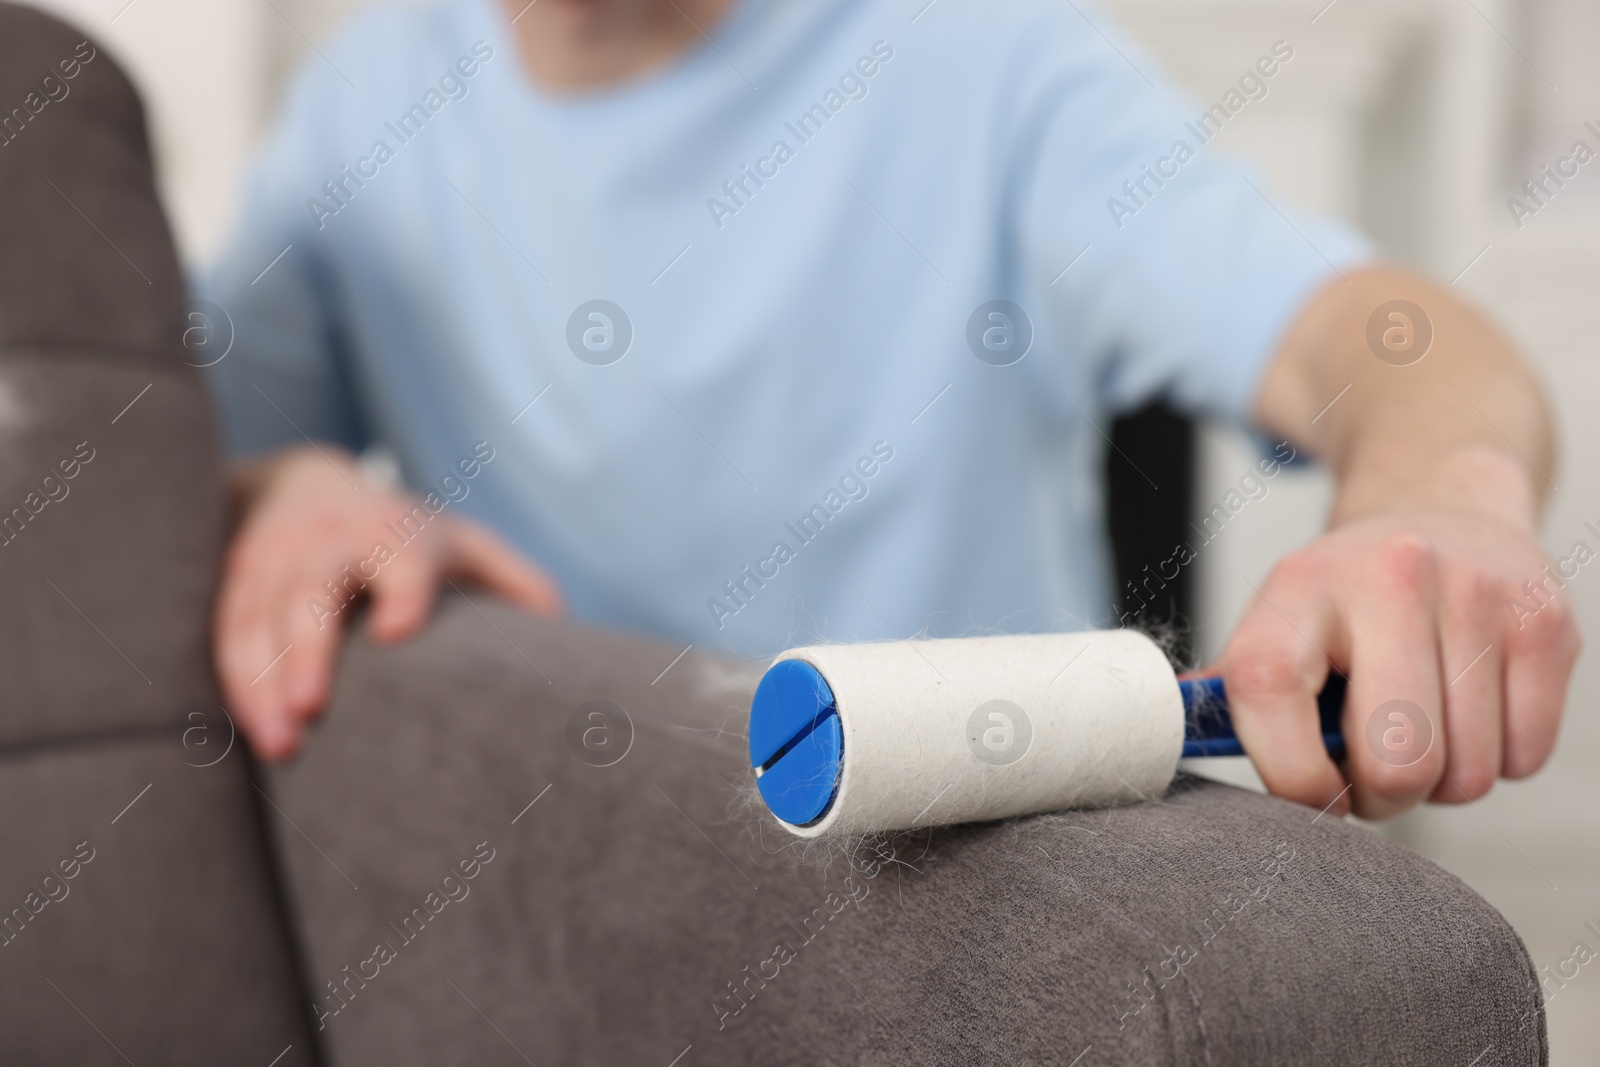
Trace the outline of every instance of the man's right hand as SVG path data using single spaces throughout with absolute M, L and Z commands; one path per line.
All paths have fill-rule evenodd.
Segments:
M 433 515 L 417 534 L 402 544 L 394 531 L 415 506 L 431 514 L 408 494 L 373 486 L 350 453 L 325 445 L 287 450 L 239 471 L 234 480 L 242 519 L 226 555 L 213 626 L 214 655 L 225 700 L 257 757 L 270 761 L 286 759 L 297 751 L 309 720 L 319 713 L 330 693 L 334 662 L 354 593 L 362 580 L 372 603 L 368 630 L 378 642 L 397 642 L 415 634 L 427 620 L 441 580 L 456 577 L 478 584 L 539 615 L 558 614 L 561 598 L 553 580 L 488 529 L 445 510 Z M 392 552 L 383 563 L 373 557 L 380 541 Z

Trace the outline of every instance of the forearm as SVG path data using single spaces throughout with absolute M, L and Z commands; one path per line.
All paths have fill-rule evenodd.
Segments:
M 1303 446 L 1330 464 L 1340 480 L 1332 523 L 1403 509 L 1471 509 L 1525 526 L 1531 523 L 1554 474 L 1554 446 L 1547 409 L 1537 383 L 1508 340 L 1483 316 L 1446 291 L 1407 272 L 1386 268 L 1360 272 L 1321 291 L 1295 325 L 1269 367 L 1257 404 L 1257 417 L 1266 428 Z M 1422 308 L 1428 322 L 1411 322 L 1413 344 L 1431 322 L 1432 341 L 1425 355 L 1414 363 L 1415 349 L 1405 352 L 1406 322 L 1380 316 L 1378 347 L 1388 359 L 1379 358 L 1369 340 L 1369 321 L 1380 307 L 1398 298 Z M 1381 331 L 1391 328 L 1400 352 L 1383 347 Z
M 1270 365 L 1257 406 L 1259 422 L 1327 460 L 1340 479 L 1329 532 L 1283 557 L 1260 583 L 1221 659 L 1235 725 L 1271 790 L 1315 807 L 1349 805 L 1363 817 L 1384 818 L 1425 799 L 1457 803 L 1484 796 L 1498 776 L 1523 777 L 1539 769 L 1554 745 L 1566 688 L 1580 644 L 1569 608 L 1556 591 L 1537 595 L 1538 610 L 1520 605 L 1546 561 L 1532 527 L 1553 471 L 1554 450 L 1546 407 L 1532 375 L 1509 344 L 1484 318 L 1440 288 L 1396 270 L 1372 270 L 1331 285 L 1310 302 Z M 1333 670 L 1349 679 L 1342 720 L 1348 754 L 1336 763 L 1322 745 L 1315 696 Z M 1427 321 L 1388 320 L 1389 303 L 1400 299 L 1422 308 Z M 1433 334 L 1426 352 L 1404 344 L 1406 329 L 1419 326 Z M 1385 347 L 1384 329 L 1399 330 Z

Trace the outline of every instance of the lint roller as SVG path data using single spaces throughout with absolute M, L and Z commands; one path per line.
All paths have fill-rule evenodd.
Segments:
M 1076 808 L 1112 806 L 1157 797 L 1166 790 L 1182 757 L 1241 755 L 1220 677 L 1177 679 L 1161 649 L 1142 632 L 1121 630 L 805 647 L 784 652 L 765 673 L 753 697 L 749 729 L 750 758 L 764 802 L 785 827 L 801 837 L 908 829 Z M 1339 725 L 1345 680 L 1335 674 L 1318 700 L 1324 742 L 1336 759 L 1345 752 Z

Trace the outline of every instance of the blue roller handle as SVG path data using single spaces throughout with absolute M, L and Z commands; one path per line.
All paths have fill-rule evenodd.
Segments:
M 1185 709 L 1185 738 L 1182 754 L 1184 758 L 1243 755 L 1244 751 L 1234 729 L 1223 680 L 1219 675 L 1178 680 Z M 1324 743 L 1331 757 L 1338 760 L 1345 755 L 1346 747 L 1340 724 L 1347 686 L 1346 677 L 1336 673 L 1330 676 L 1317 701 Z

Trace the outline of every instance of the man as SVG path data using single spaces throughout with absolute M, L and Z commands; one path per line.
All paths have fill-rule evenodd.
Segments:
M 1240 735 L 1271 790 L 1309 805 L 1382 818 L 1426 799 L 1458 803 L 1539 768 L 1553 745 L 1578 638 L 1558 589 L 1520 619 L 1506 605 L 1545 564 L 1533 527 L 1554 456 L 1540 392 L 1503 337 L 1445 290 L 1371 259 L 1347 231 L 1283 216 L 1248 176 L 1214 157 L 1205 142 L 1273 79 L 1296 76 L 1290 44 L 1268 45 L 1242 86 L 1207 111 L 1150 85 L 1119 44 L 1070 5 L 744 0 L 449 0 L 423 11 L 370 13 L 307 64 L 254 176 L 239 233 L 209 291 L 238 327 L 215 379 L 234 450 L 251 458 L 237 479 L 242 513 L 216 615 L 217 658 L 227 697 L 259 755 L 286 758 L 327 696 L 347 604 L 370 594 L 375 635 L 397 641 L 422 627 L 441 579 L 470 578 L 535 611 L 555 611 L 561 592 L 575 616 L 756 656 L 801 640 L 1087 627 L 1107 620 L 1098 470 L 1108 418 L 1161 392 L 1193 411 L 1241 417 L 1323 459 L 1340 479 L 1328 534 L 1280 561 L 1241 620 L 1221 662 Z M 1313 701 L 1332 669 L 1349 675 L 1344 767 L 1323 750 Z M 364 475 L 355 454 L 377 444 L 398 457 L 406 492 Z M 1375 715 L 1381 737 L 1397 700 L 1411 753 L 1365 742 Z

